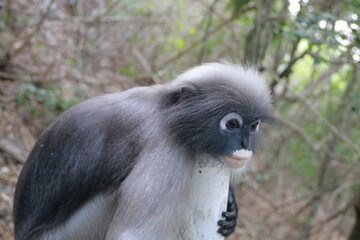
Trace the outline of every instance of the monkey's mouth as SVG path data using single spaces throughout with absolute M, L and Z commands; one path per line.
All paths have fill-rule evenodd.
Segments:
M 229 166 L 233 168 L 240 168 L 246 165 L 247 161 L 251 159 L 252 155 L 252 151 L 243 149 L 242 150 L 238 150 L 234 152 L 230 155 L 222 156 L 220 159 L 224 162 Z

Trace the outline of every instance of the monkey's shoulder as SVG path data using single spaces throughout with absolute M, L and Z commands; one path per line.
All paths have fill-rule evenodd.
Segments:
M 63 121 L 69 119 L 75 120 L 83 122 L 90 121 L 88 122 L 105 121 L 109 119 L 116 120 L 130 118 L 142 118 L 158 110 L 158 93 L 161 87 L 162 86 L 152 86 L 150 87 L 139 87 L 128 90 L 122 92 L 106 94 L 88 99 L 83 102 L 76 105 L 61 115 L 58 120 Z

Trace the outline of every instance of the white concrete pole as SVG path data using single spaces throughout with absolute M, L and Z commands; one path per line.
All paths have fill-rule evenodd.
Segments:
M 224 240 L 224 237 L 217 232 L 219 228 L 218 221 L 224 218 L 220 215 L 227 209 L 228 193 L 229 188 L 230 172 L 223 167 L 218 165 L 202 163 L 198 163 L 195 169 L 193 183 L 194 188 L 193 189 L 193 218 L 195 231 L 193 240 Z

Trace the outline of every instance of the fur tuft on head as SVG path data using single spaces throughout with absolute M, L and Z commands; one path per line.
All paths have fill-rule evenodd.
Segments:
M 249 66 L 244 66 L 227 62 L 215 62 L 211 63 L 206 63 L 196 67 L 192 68 L 178 76 L 173 82 L 175 85 L 184 83 L 189 82 L 201 84 L 203 83 L 207 84 L 215 83 L 213 84 L 226 83 L 231 85 L 234 87 L 239 87 L 244 92 L 255 94 L 254 98 L 258 97 L 267 104 L 271 104 L 271 97 L 269 89 L 263 76 L 257 71 L 253 68 Z

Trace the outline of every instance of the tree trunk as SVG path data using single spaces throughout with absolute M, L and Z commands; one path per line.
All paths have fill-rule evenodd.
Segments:
M 355 222 L 352 230 L 350 235 L 349 236 L 348 240 L 359 240 L 360 238 L 360 191 L 358 194 L 358 198 L 357 203 L 354 207 L 356 215 L 355 218 Z

